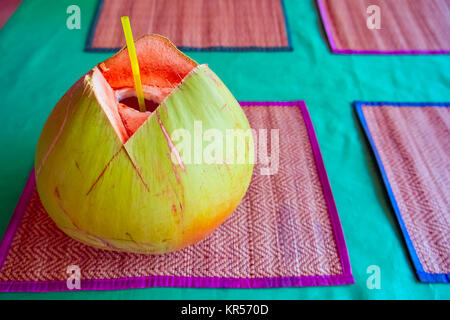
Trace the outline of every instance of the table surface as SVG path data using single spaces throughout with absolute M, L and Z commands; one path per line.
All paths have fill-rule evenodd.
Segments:
M 450 101 L 450 60 L 448 55 L 406 55 L 398 56 L 336 55 L 330 53 L 317 11 L 314 0 L 284 0 L 294 51 L 286 52 L 187 52 L 191 57 L 200 63 L 208 63 L 239 100 L 305 100 L 315 127 L 344 231 L 355 281 L 354 285 L 321 287 L 257 289 L 158 288 L 122 290 L 39 293 L 0 293 L 0 299 L 43 299 L 50 298 L 73 299 L 325 299 L 450 299 L 450 284 L 426 284 L 418 282 L 393 211 L 372 154 L 356 116 L 352 102 L 356 100 L 397 101 Z M 33 164 L 36 143 L 44 123 L 52 108 L 67 89 L 88 70 L 111 55 L 110 53 L 85 53 L 84 47 L 96 6 L 96 0 L 57 1 L 25 0 L 0 32 L 0 94 L 2 98 L 0 116 L 4 120 L 0 129 L 0 234 L 4 233 Z M 66 8 L 73 3 L 80 7 L 82 22 L 80 30 L 68 30 L 66 26 Z M 381 273 L 381 288 L 373 291 L 367 288 L 367 268 L 372 265 L 380 266 Z

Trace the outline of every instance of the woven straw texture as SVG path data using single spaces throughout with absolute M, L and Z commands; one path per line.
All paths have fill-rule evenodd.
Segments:
M 450 107 L 429 106 L 391 106 L 387 105 L 371 106 L 362 106 L 363 114 L 389 183 L 390 188 L 395 200 L 394 207 L 397 207 L 406 230 L 407 241 L 411 241 L 415 251 L 413 258 L 417 255 L 424 272 L 434 274 L 450 274 L 450 268 L 450 120 Z
M 339 53 L 450 53 L 450 0 L 318 0 L 319 7 L 330 45 L 333 51 Z M 371 11 L 367 12 L 369 6 L 376 5 L 380 8 L 380 29 L 368 29 L 366 20 L 374 13 Z
M 280 0 L 226 0 L 189 0 L 134 0 L 130 1 L 112 0 L 101 0 L 98 13 L 93 23 L 87 46 L 87 50 L 116 49 L 122 47 L 125 43 L 120 17 L 126 15 L 130 17 L 134 38 L 150 33 L 162 34 L 172 40 L 178 47 L 196 49 L 218 49 L 222 48 L 237 49 L 254 49 L 285 48 L 289 47 L 288 32 L 285 22 L 283 6 Z
M 23 216 L 12 238 L 11 244 L 0 273 L 0 291 L 32 291 L 65 290 L 66 269 L 70 265 L 79 265 L 83 279 L 90 279 L 82 285 L 82 289 L 113 289 L 118 287 L 113 284 L 102 285 L 102 279 L 126 279 L 121 288 L 153 286 L 187 286 L 258 287 L 342 284 L 353 282 L 340 224 L 329 187 L 320 157 L 313 149 L 317 141 L 305 122 L 310 121 L 305 106 L 271 106 L 262 104 L 244 108 L 253 129 L 268 129 L 268 150 L 271 151 L 270 129 L 279 129 L 279 147 L 280 153 L 278 171 L 272 175 L 261 175 L 260 169 L 268 164 L 256 164 L 250 188 L 241 204 L 226 222 L 206 239 L 185 249 L 172 253 L 154 256 L 113 252 L 90 247 L 73 240 L 60 231 L 48 216 L 41 204 L 33 182 L 31 197 L 27 200 Z M 53 286 L 47 284 L 57 281 Z

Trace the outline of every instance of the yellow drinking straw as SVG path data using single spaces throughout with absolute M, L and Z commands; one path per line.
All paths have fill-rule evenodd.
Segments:
M 121 19 L 122 24 L 126 41 L 128 51 L 131 64 L 134 81 L 135 88 L 140 110 L 141 112 L 145 112 L 146 108 L 145 103 L 140 74 L 138 62 L 135 47 L 131 29 L 129 18 L 128 16 L 122 16 Z

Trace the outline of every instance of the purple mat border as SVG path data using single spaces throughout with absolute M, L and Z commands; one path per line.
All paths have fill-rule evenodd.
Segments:
M 387 50 L 363 50 L 343 49 L 339 49 L 336 44 L 332 35 L 331 29 L 331 25 L 326 15 L 326 11 L 324 3 L 325 0 L 317 0 L 319 10 L 322 21 L 331 49 L 332 53 L 343 54 L 351 54 L 384 55 L 406 55 L 411 54 L 415 55 L 422 54 L 426 55 L 445 54 L 450 54 L 450 50 L 395 50 L 391 51 Z
M 325 198 L 327 204 L 343 272 L 344 273 L 337 275 L 311 276 L 301 276 L 266 278 L 229 278 L 207 277 L 161 276 L 153 276 L 110 279 L 81 279 L 81 289 L 69 290 L 65 281 L 61 280 L 49 281 L 8 281 L 0 282 L 0 292 L 39 292 L 62 291 L 107 290 L 115 290 L 137 288 L 160 287 L 184 287 L 207 288 L 261 288 L 294 287 L 354 284 L 354 279 L 352 273 L 348 254 L 340 221 L 335 203 L 311 119 L 304 101 L 245 101 L 240 103 L 241 106 L 266 106 L 299 107 L 308 133 L 314 157 Z M 0 245 L 0 271 L 7 256 L 14 235 L 19 225 L 35 184 L 35 177 L 34 170 L 32 170 L 20 199 Z

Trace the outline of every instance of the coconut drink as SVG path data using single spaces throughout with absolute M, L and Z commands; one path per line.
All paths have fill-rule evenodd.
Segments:
M 245 149 L 236 143 L 222 152 L 228 156 L 218 157 L 213 161 L 193 161 L 198 154 L 192 143 L 180 144 L 181 140 L 196 136 L 199 122 L 203 131 L 212 130 L 219 136 L 235 130 L 251 130 L 248 121 L 241 107 L 225 85 L 207 65 L 200 65 L 182 53 L 167 39 L 158 35 L 147 35 L 137 40 L 135 44 L 146 108 L 140 111 L 135 105 L 136 95 L 127 47 L 93 68 L 78 80 L 64 95 L 53 109 L 44 126 L 37 144 L 35 160 L 36 185 L 41 202 L 51 218 L 63 232 L 78 241 L 103 249 L 150 254 L 160 254 L 181 249 L 205 238 L 224 222 L 241 202 L 249 185 L 253 170 L 253 141 L 251 135 L 245 141 Z

